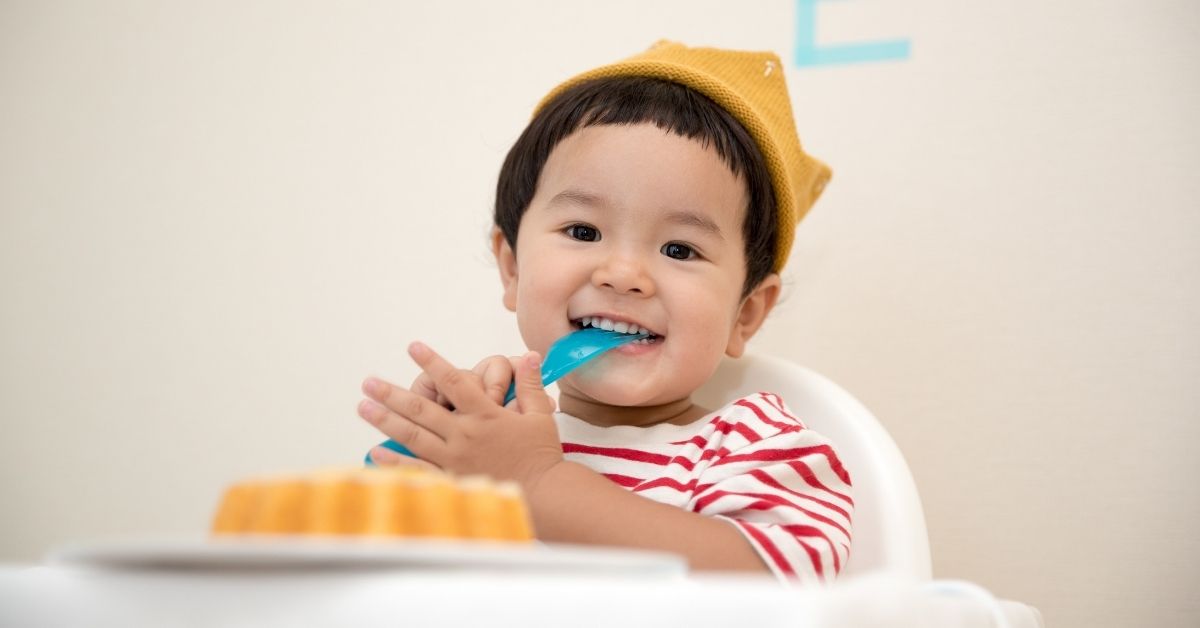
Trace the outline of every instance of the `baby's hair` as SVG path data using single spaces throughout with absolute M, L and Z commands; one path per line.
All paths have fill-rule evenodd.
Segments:
M 772 270 L 775 260 L 775 243 L 778 226 L 773 188 L 764 160 L 756 144 L 741 124 L 730 114 L 706 96 L 686 86 L 659 79 L 640 77 L 619 77 L 590 80 L 567 89 L 539 111 L 510 150 L 501 169 L 497 186 L 494 221 L 515 253 L 520 220 L 533 198 L 541 172 L 550 154 L 557 144 L 580 128 L 603 125 L 629 125 L 649 123 L 685 138 L 698 140 L 706 147 L 711 146 L 731 171 L 746 182 L 750 201 L 742 224 L 747 273 L 741 296 L 746 297 Z

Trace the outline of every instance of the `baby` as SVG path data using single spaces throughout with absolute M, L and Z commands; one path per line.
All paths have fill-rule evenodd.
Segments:
M 819 195 L 830 170 L 803 152 L 794 125 L 781 64 L 774 54 L 694 48 L 663 41 L 638 56 L 579 75 L 550 92 L 500 169 L 492 243 L 507 309 L 516 313 L 520 334 L 531 351 L 520 358 L 489 357 L 471 370 L 459 370 L 420 342 L 408 349 L 424 374 L 408 389 L 368 377 L 358 414 L 420 458 L 405 458 L 381 446 L 370 452 L 376 464 L 430 464 L 459 474 L 480 473 L 519 482 L 527 497 L 538 537 L 544 541 L 611 545 L 671 551 L 685 556 L 693 569 L 758 571 L 801 582 L 831 581 L 848 559 L 852 505 L 849 477 L 829 442 L 804 426 L 775 393 L 759 392 L 716 409 L 699 408 L 690 397 L 711 377 L 723 356 L 739 357 L 776 303 L 795 225 Z M 557 405 L 540 384 L 540 357 L 555 340 L 587 325 L 649 334 L 648 338 L 620 346 L 560 381 Z M 513 378 L 518 396 L 506 407 L 500 404 Z

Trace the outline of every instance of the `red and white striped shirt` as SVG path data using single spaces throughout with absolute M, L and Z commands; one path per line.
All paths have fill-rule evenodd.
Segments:
M 565 459 L 585 465 L 638 495 L 705 515 L 725 519 L 738 528 L 778 578 L 805 583 L 832 581 L 847 560 L 851 538 L 852 499 L 850 478 L 827 439 L 806 427 L 788 409 L 779 396 L 772 393 L 758 393 L 742 398 L 687 425 L 661 424 L 646 428 L 626 426 L 598 427 L 561 412 L 556 417 Z

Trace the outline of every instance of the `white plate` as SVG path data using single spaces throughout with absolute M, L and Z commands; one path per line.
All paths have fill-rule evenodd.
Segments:
M 529 544 L 436 540 L 350 540 L 306 538 L 244 538 L 181 540 L 176 539 L 107 541 L 64 546 L 50 553 L 47 562 L 91 567 L 155 569 L 364 569 L 527 571 L 545 572 L 614 573 L 633 575 L 677 576 L 686 574 L 686 562 L 682 557 L 666 553 L 572 545 L 533 543 Z

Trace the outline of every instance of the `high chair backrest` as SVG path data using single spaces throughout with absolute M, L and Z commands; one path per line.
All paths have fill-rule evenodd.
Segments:
M 782 359 L 748 353 L 741 358 L 724 360 L 714 377 L 693 398 L 698 404 L 711 408 L 719 407 L 732 399 L 756 392 L 767 391 L 777 393 L 804 424 L 830 439 L 851 476 L 854 504 L 851 552 L 841 576 L 860 574 L 881 570 L 925 580 L 931 578 L 931 560 L 927 532 L 921 504 L 913 477 L 898 447 L 877 419 L 856 399 L 835 383 L 809 369 Z

